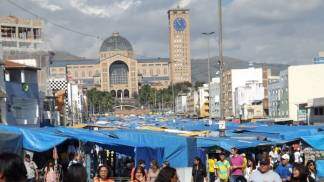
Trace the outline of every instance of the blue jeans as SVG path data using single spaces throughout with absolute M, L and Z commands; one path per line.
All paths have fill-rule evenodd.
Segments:
M 230 177 L 230 182 L 236 182 L 239 177 L 242 177 L 239 175 L 233 175 L 231 176 Z

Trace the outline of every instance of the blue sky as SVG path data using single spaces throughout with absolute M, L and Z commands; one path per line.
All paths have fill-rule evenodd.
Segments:
M 322 13 L 324 6 L 324 0 L 224 0 L 223 14 L 224 20 L 224 55 L 249 61 L 297 64 L 310 63 L 317 52 L 324 49 L 324 14 Z M 167 10 L 176 7 L 177 0 L 11 0 L 33 12 L 56 23 L 76 30 L 105 38 L 110 36 L 112 32 L 117 31 L 131 42 L 137 55 L 141 55 L 149 57 L 168 57 L 168 27 Z M 201 36 L 201 32 L 218 31 L 217 0 L 182 0 L 182 6 L 190 9 L 191 27 L 191 49 L 193 58 L 204 58 L 207 54 L 206 40 Z M 63 30 L 45 21 L 44 35 L 46 48 L 50 49 L 67 51 L 79 56 L 94 58 L 98 56 L 98 51 L 102 41 L 80 35 Z M 9 14 L 29 18 L 35 18 L 10 4 L 5 0 L 1 0 L 0 5 L 0 15 L 5 16 Z M 217 42 L 218 38 L 216 34 L 211 41 L 211 55 L 218 55 Z

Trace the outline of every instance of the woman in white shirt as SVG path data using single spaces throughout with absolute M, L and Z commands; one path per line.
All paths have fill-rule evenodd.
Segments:
M 255 163 L 253 159 L 248 159 L 247 163 L 247 167 L 246 167 L 244 172 L 245 176 L 244 174 L 245 179 L 249 182 L 251 181 L 251 178 L 252 174 L 256 169 Z

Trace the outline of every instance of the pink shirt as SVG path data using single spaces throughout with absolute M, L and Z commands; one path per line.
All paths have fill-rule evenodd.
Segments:
M 243 166 L 243 157 L 242 157 L 239 155 L 235 156 L 234 156 L 230 158 L 231 167 L 232 166 Z M 231 171 L 231 175 L 243 175 L 243 173 L 242 168 L 237 168 L 239 169 L 235 169 Z

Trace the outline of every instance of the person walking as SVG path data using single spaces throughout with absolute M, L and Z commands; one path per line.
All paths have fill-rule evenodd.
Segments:
M 269 153 L 269 154 L 271 165 L 273 168 L 274 169 L 276 168 L 280 160 L 280 154 L 278 153 L 278 149 L 276 147 L 272 146 L 272 148 L 270 152 Z
M 231 171 L 230 182 L 235 182 L 237 179 L 242 177 L 243 175 L 244 160 L 242 156 L 238 154 L 238 149 L 235 147 L 234 146 L 231 150 L 232 156 L 230 157 Z
M 146 174 L 145 169 L 141 166 L 139 166 L 135 168 L 134 173 L 134 179 L 130 181 L 135 182 L 146 182 Z
M 55 171 L 54 162 L 53 160 L 50 160 L 44 170 L 45 174 L 45 182 L 58 182 L 58 174 L 56 170 Z
M 281 164 L 278 165 L 275 171 L 279 174 L 283 182 L 289 181 L 291 180 L 292 170 L 292 166 L 289 162 L 290 158 L 288 154 L 284 154 L 281 158 Z
M 101 165 L 98 169 L 97 173 L 97 177 L 94 178 L 94 182 L 114 182 L 114 180 L 110 179 L 109 172 L 109 167 L 106 165 Z
M 205 182 L 203 181 L 207 182 L 207 176 L 206 169 L 202 163 L 200 158 L 199 157 L 195 157 L 194 160 L 194 164 L 192 170 L 192 181 L 195 182 Z
M 252 173 L 256 170 L 255 161 L 254 163 L 253 159 L 248 159 L 247 162 L 247 167 L 246 167 L 244 172 L 244 176 L 247 181 L 251 181 L 251 179 Z
M 230 172 L 230 164 L 225 158 L 225 153 L 221 152 L 223 153 L 220 153 L 219 158 L 220 156 L 220 160 L 216 162 L 215 167 L 216 171 L 216 175 L 218 178 L 220 182 L 227 182 L 229 178 Z
M 38 181 L 39 177 L 38 172 L 38 168 L 35 162 L 31 160 L 31 158 L 29 154 L 26 154 L 25 157 L 24 164 L 26 168 L 27 172 L 27 182 L 34 182 Z
M 306 166 L 307 168 L 308 176 L 307 180 L 308 178 L 308 182 L 315 182 L 317 180 L 316 169 L 315 162 L 313 160 L 309 160 L 309 162 L 308 160 Z
M 305 167 L 301 164 L 295 164 L 293 168 L 291 179 L 291 182 L 308 182 L 307 179 L 307 171 Z
M 150 169 L 148 170 L 147 181 L 150 182 L 155 182 L 156 179 L 160 171 L 158 164 L 156 160 L 152 160 L 151 163 Z
M 144 171 L 145 180 L 147 177 L 147 171 L 145 169 L 145 165 L 146 167 L 145 162 L 145 161 L 140 159 L 139 161 L 138 159 L 138 166 L 136 167 L 142 167 Z M 131 180 L 132 182 L 135 178 L 136 170 L 135 172 L 136 168 L 134 167 L 131 172 Z
M 178 181 L 178 176 L 175 168 L 174 168 L 167 166 L 165 167 L 163 167 L 159 173 L 156 180 L 154 181 L 157 182 L 178 182 L 179 180 Z
M 209 182 L 215 182 L 215 166 L 217 161 L 214 155 L 209 155 L 208 162 L 208 166 L 209 178 Z
M 87 173 L 85 167 L 80 163 L 76 163 L 74 164 L 73 164 L 69 167 L 67 172 L 64 176 L 64 178 L 63 182 L 87 182 Z
M 280 177 L 277 173 L 272 170 L 271 171 L 270 161 L 269 157 L 265 157 L 265 158 L 260 159 L 259 164 L 260 164 L 259 168 L 252 173 L 251 178 L 248 182 L 266 182 L 264 181 L 271 182 L 280 182 L 282 181 Z

